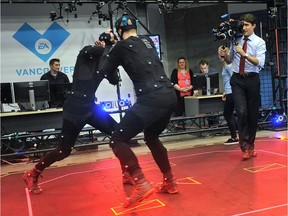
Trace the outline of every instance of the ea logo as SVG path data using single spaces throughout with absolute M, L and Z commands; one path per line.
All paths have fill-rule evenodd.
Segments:
M 24 23 L 19 29 L 13 36 L 13 38 L 34 54 L 45 62 L 48 60 L 70 35 L 70 33 L 60 25 L 58 23 L 54 22 L 53 22 L 49 28 L 42 34 L 41 34 L 31 26 L 27 23 Z
M 35 43 L 35 48 L 38 53 L 44 55 L 50 53 L 50 52 L 52 49 L 52 45 L 49 40 L 48 40 L 44 38 L 42 38 L 38 39 Z

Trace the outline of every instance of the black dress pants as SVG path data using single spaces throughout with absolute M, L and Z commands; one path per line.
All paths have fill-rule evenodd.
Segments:
M 235 117 L 233 113 L 234 111 L 235 105 L 234 107 L 234 102 L 232 93 L 226 95 L 226 100 L 224 106 L 224 110 L 223 114 L 228 125 L 230 133 L 232 138 L 237 138 L 237 132 L 236 134 L 237 126 L 237 122 Z
M 254 149 L 254 143 L 256 135 L 258 119 L 259 108 L 260 104 L 260 81 L 258 73 L 249 73 L 245 75 L 241 75 L 235 72 L 231 78 L 230 83 L 232 88 L 232 92 L 236 110 L 236 112 L 238 119 L 238 129 L 240 146 L 242 151 L 250 149 Z

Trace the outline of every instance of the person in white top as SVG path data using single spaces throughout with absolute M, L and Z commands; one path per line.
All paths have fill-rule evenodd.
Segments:
M 252 157 L 258 156 L 254 149 L 254 143 L 256 135 L 260 102 L 260 86 L 259 71 L 264 67 L 266 47 L 265 41 L 256 35 L 255 36 L 254 30 L 256 26 L 256 17 L 252 14 L 243 14 L 240 19 L 243 25 L 243 36 L 236 40 L 236 44 L 232 43 L 229 52 L 225 49 L 218 50 L 218 54 L 224 58 L 227 63 L 232 63 L 232 68 L 233 74 L 230 81 L 238 119 L 238 127 L 240 147 L 242 151 L 242 160 L 246 160 Z M 246 40 L 247 42 L 247 47 L 243 46 Z M 241 71 L 242 65 L 243 67 L 243 71 Z M 243 65 L 241 59 L 243 60 Z

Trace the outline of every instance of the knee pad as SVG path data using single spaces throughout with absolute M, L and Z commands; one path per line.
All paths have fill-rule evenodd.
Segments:
M 149 136 L 149 135 L 150 134 L 144 133 L 144 139 L 145 143 L 149 145 L 151 143 L 152 144 L 153 143 L 157 143 L 161 142 L 158 137 Z
M 59 153 L 58 151 L 57 161 L 60 160 L 61 160 L 69 156 L 75 144 L 77 138 L 81 129 L 80 129 L 76 126 L 71 121 L 64 119 L 62 128 L 61 135 L 59 143 L 59 149 L 58 147 Z
M 115 142 L 120 142 L 127 143 L 134 137 L 143 130 L 144 126 L 144 124 L 142 120 L 132 111 L 128 111 L 123 118 L 111 136 L 110 147 L 113 147 Z
M 56 160 L 58 161 L 63 159 L 67 157 L 71 154 L 71 152 L 73 149 L 74 143 L 75 141 L 68 139 L 66 137 L 62 135 L 60 139 L 59 148 L 56 150 L 58 150 L 58 154 Z
M 114 144 L 112 148 L 113 152 L 120 162 L 122 171 L 128 171 L 129 173 L 133 173 L 135 170 L 140 169 L 137 157 L 135 155 L 128 144 L 123 142 L 118 142 L 120 141 L 112 143 Z
M 130 149 L 129 145 L 127 143 L 121 142 L 116 142 L 118 141 L 114 142 L 112 140 L 112 144 L 111 142 L 111 140 L 109 144 L 112 149 L 113 152 L 118 159 L 121 154 L 125 154 L 124 152 L 130 151 L 127 149 Z
M 163 145 L 158 136 L 159 135 L 153 134 L 153 132 L 151 130 L 149 131 L 144 131 L 144 138 L 145 144 L 150 148 L 148 149 L 155 148 L 155 147 L 158 148 L 160 147 L 161 149 Z
M 63 119 L 62 129 L 61 132 L 61 136 L 62 138 L 65 137 L 64 140 L 68 141 L 68 140 L 74 143 L 76 140 L 82 128 L 82 125 L 79 129 L 79 125 L 78 127 L 75 122 L 74 124 L 72 121 L 65 119 Z
M 159 139 L 160 138 L 153 139 L 145 138 L 145 143 L 152 152 L 157 151 L 167 151 L 163 144 Z

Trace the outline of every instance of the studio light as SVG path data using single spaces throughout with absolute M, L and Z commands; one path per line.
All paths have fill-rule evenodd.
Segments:
M 121 107 L 125 107 L 130 105 L 130 101 L 126 99 L 126 100 L 123 99 L 118 101 L 118 106 Z
M 70 13 L 71 13 L 75 12 L 74 17 L 75 18 L 79 17 L 78 16 L 76 12 L 77 10 L 77 5 L 82 6 L 82 3 L 78 2 L 80 1 L 78 0 L 74 1 L 71 1 L 73 2 L 69 3 L 63 8 L 64 3 L 59 3 L 59 7 L 58 9 L 54 8 L 58 11 L 59 11 L 59 16 L 58 16 L 56 11 L 51 11 L 50 14 L 49 19 L 50 17 L 51 21 L 54 21 L 58 19 L 63 19 L 62 12 L 62 8 L 65 13 L 66 11 L 67 17 L 67 23 L 69 22 L 68 18 Z
M 59 3 L 59 16 L 57 16 L 57 12 L 55 11 L 51 11 L 50 13 L 50 17 L 51 21 L 54 21 L 58 19 L 62 19 L 63 18 L 62 13 L 63 4 L 61 3 Z
M 50 21 L 52 21 L 56 20 L 57 16 L 55 11 L 51 11 L 50 14 L 49 18 L 52 20 Z
M 277 115 L 272 116 L 271 121 L 272 126 L 275 127 L 283 126 L 286 121 L 286 116 L 284 114 L 282 115 L 277 114 Z
M 161 16 L 163 12 L 172 13 L 173 11 L 178 5 L 179 0 L 157 0 L 159 11 L 159 13 Z
M 102 11 L 101 11 L 103 6 L 105 5 L 105 2 L 101 1 L 102 2 L 97 2 L 96 5 L 96 9 L 97 10 L 93 11 L 88 20 L 87 23 L 91 23 L 91 22 L 94 18 L 97 13 L 98 15 L 98 24 L 101 25 L 103 20 L 104 21 L 110 20 L 109 16 L 106 14 L 102 13 Z
M 113 101 L 103 101 L 99 103 L 101 104 L 99 105 L 103 108 L 102 109 L 106 111 L 110 109 L 114 108 Z

